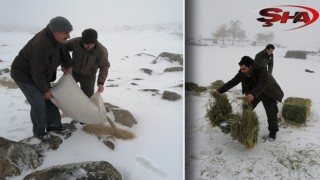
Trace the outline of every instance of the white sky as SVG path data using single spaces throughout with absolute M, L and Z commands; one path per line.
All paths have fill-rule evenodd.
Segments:
M 183 23 L 183 0 L 56 0 L 52 1 L 40 0 L 0 0 L 0 26 L 8 25 L 11 26 L 32 26 L 41 27 L 46 26 L 51 18 L 58 16 L 64 16 L 71 22 L 74 27 L 74 29 L 81 28 L 81 29 L 90 27 L 99 29 L 100 28 L 111 28 L 117 26 L 128 25 L 151 24 L 176 23 Z
M 263 23 L 256 20 L 257 18 L 262 17 L 259 13 L 260 10 L 266 8 L 281 5 L 298 5 L 310 7 L 320 12 L 320 1 L 314 0 L 303 1 L 293 0 L 274 1 L 266 0 L 245 0 L 241 1 L 223 0 L 225 1 L 217 0 L 186 0 L 186 29 L 187 37 L 212 37 L 211 33 L 217 30 L 217 28 L 223 24 L 227 24 L 232 20 L 239 20 L 243 22 L 242 27 L 246 32 L 247 38 L 253 40 L 255 35 L 258 33 L 262 33 L 273 32 L 275 36 L 275 41 L 282 43 L 288 46 L 291 45 L 295 45 L 318 46 L 320 49 L 320 36 L 318 35 L 320 27 L 320 17 L 317 21 L 310 25 L 296 30 L 288 31 L 284 31 L 285 28 L 275 25 L 268 28 L 262 26 Z M 288 20 L 288 22 L 292 22 L 292 20 Z M 293 14 L 297 10 L 294 10 Z

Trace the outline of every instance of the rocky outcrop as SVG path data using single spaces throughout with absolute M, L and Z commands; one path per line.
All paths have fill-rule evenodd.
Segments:
M 125 126 L 132 127 L 133 125 L 137 124 L 137 122 L 133 116 L 128 110 L 120 109 L 114 109 L 111 111 L 113 111 L 115 118 L 115 122 L 117 122 Z
M 162 95 L 162 99 L 164 99 L 172 101 L 176 101 L 180 99 L 181 99 L 181 95 L 177 94 L 178 93 L 168 91 L 164 91 L 164 93 Z
M 20 175 L 23 170 L 34 169 L 38 167 L 42 164 L 43 160 L 43 157 L 38 150 L 31 146 L 24 143 L 16 142 L 0 137 L 0 179 L 4 179 L 7 177 L 15 176 Z
M 166 72 L 179 72 L 183 71 L 183 67 L 169 67 L 171 68 L 167 68 L 163 71 Z
M 162 59 L 169 60 L 167 61 L 174 63 L 172 62 L 177 62 L 181 65 L 183 65 L 183 55 L 181 54 L 177 54 L 165 52 L 163 52 L 152 62 L 155 64 L 161 59 Z
M 122 180 L 121 175 L 116 168 L 115 168 L 109 163 L 105 161 L 101 161 L 97 162 L 89 162 L 75 163 L 57 166 L 55 166 L 32 173 L 28 175 L 23 179 L 26 180 L 40 180 L 51 179 L 68 180 L 72 179 L 79 180 L 85 179 L 100 180 Z
M 113 105 L 109 103 L 104 103 L 104 105 L 106 109 L 107 112 L 113 112 L 115 118 L 115 122 L 119 123 L 125 126 L 131 127 L 137 123 L 136 119 L 134 118 L 130 111 L 122 109 L 117 106 Z

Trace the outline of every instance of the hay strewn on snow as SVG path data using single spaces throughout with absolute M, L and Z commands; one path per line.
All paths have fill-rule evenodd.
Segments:
M 99 137 L 110 137 L 110 136 L 118 139 L 129 140 L 135 138 L 135 135 L 131 132 L 121 129 L 104 124 L 85 124 L 82 129 L 86 132 L 90 134 L 93 134 Z

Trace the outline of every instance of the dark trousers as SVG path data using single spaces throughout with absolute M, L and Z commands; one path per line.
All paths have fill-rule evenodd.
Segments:
M 74 71 L 73 72 L 73 77 L 78 84 L 78 82 L 80 83 L 80 87 L 81 89 L 84 93 L 85 94 L 90 98 L 94 93 L 94 87 L 96 79 L 96 75 L 95 74 L 91 76 L 83 76 L 80 74 Z
M 43 94 L 37 87 L 33 82 L 20 82 L 16 81 L 16 83 L 23 93 L 31 106 L 31 108 L 30 115 L 33 126 L 33 133 L 34 135 L 38 135 L 45 132 L 45 128 L 48 126 L 57 126 L 61 125 L 61 118 L 59 110 L 50 100 L 45 99 Z
M 257 98 L 255 97 L 253 101 L 251 103 L 253 110 L 262 100 L 263 106 L 264 106 L 268 121 L 268 128 L 270 132 L 275 132 L 279 131 L 278 124 L 277 114 L 278 112 L 277 101 L 271 98 L 270 97 L 263 94 Z

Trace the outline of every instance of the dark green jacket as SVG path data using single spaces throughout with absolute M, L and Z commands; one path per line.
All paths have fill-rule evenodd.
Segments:
M 89 51 L 84 48 L 83 45 L 81 37 L 71 39 L 66 43 L 66 47 L 68 51 L 72 51 L 73 70 L 79 74 L 83 76 L 91 76 L 96 74 L 99 68 L 99 74 L 97 80 L 97 84 L 101 84 L 103 85 L 107 77 L 110 64 L 108 58 L 108 52 L 106 48 L 100 43 L 97 40 L 95 47 Z
M 236 74 L 234 78 L 229 81 L 224 85 L 217 90 L 221 93 L 223 93 L 227 91 L 240 83 L 241 83 L 242 87 L 242 93 L 248 95 L 246 94 L 251 94 L 255 97 L 259 97 L 260 95 L 264 94 L 280 102 L 282 102 L 282 101 L 284 94 L 281 88 L 273 77 L 267 70 L 266 68 L 253 65 L 252 73 L 250 77 L 247 77 L 245 74 L 240 71 Z
M 272 56 L 268 56 L 267 52 L 265 51 L 267 50 L 262 50 L 261 52 L 257 53 L 254 59 L 255 64 L 262 67 L 266 67 L 271 74 L 273 72 L 273 68 L 274 62 L 273 54 L 270 55 Z
M 67 68 L 71 66 L 71 59 L 70 54 L 66 51 L 64 46 L 55 40 L 54 36 L 47 26 L 47 27 L 42 30 L 38 33 L 21 49 L 19 53 L 15 58 L 11 66 L 11 74 L 12 78 L 16 81 L 28 82 L 34 82 L 41 92 L 43 93 L 47 92 L 50 88 L 50 83 L 56 79 L 56 74 L 58 66 L 62 65 Z

